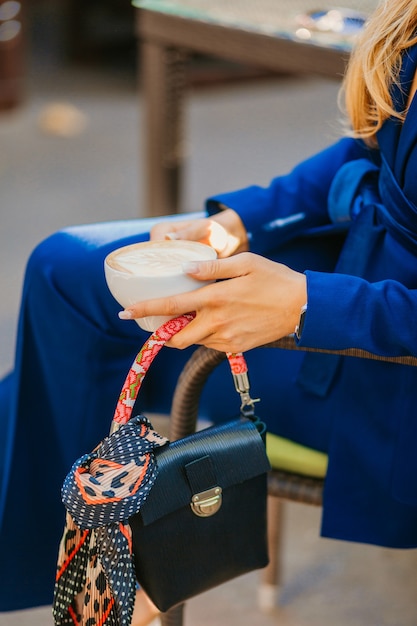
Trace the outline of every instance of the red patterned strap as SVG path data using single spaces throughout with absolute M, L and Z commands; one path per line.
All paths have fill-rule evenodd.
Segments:
M 189 323 L 194 318 L 194 314 L 186 314 L 165 323 L 154 332 L 146 341 L 133 362 L 125 381 L 118 401 L 113 419 L 112 431 L 129 421 L 140 387 L 147 372 L 154 359 L 166 342 Z M 247 373 L 248 369 L 243 353 L 227 353 L 227 356 L 236 388 L 241 397 L 243 407 L 254 402 L 249 397 L 249 382 Z

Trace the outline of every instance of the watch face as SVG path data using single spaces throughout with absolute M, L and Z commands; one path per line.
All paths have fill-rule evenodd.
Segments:
M 295 330 L 295 335 L 298 340 L 301 338 L 302 333 L 305 321 L 305 317 L 307 309 L 307 305 L 304 305 L 301 310 L 299 322 Z

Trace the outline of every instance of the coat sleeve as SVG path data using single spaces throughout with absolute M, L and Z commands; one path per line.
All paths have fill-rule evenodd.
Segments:
M 417 326 L 415 322 L 417 311 L 417 290 L 408 288 L 395 280 L 388 280 L 372 283 L 358 277 L 342 274 L 307 271 L 308 308 L 299 345 L 306 347 L 316 347 L 333 350 L 352 348 L 359 348 L 385 356 L 399 356 L 410 355 L 417 356 Z
M 206 200 L 206 208 L 209 214 L 219 211 L 219 205 L 224 205 L 235 210 L 240 216 L 248 233 L 251 251 L 264 254 L 297 235 L 307 234 L 318 229 L 328 228 L 330 223 L 327 208 L 328 193 L 333 179 L 340 167 L 348 161 L 370 156 L 370 152 L 362 142 L 345 137 L 333 145 L 296 166 L 289 174 L 274 178 L 268 187 L 252 186 L 239 190 L 214 196 Z

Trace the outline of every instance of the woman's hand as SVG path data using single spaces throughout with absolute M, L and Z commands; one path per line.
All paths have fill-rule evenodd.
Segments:
M 175 317 L 188 312 L 196 312 L 196 318 L 168 342 L 170 346 L 182 349 L 194 344 L 202 344 L 208 347 L 227 352 L 242 352 L 280 338 L 293 332 L 299 320 L 300 310 L 307 300 L 305 276 L 283 265 L 250 253 L 243 253 L 230 258 L 211 261 L 189 263 L 186 268 L 188 274 L 199 280 L 215 280 L 219 281 L 190 292 L 160 299 L 148 300 L 128 308 L 119 315 L 124 319 L 138 318 L 152 315 L 161 315 Z
M 244 251 L 248 249 L 248 242 L 246 230 L 240 218 L 236 212 L 230 209 L 226 209 L 208 218 L 170 222 L 162 220 L 157 225 L 152 228 L 150 235 L 151 240 L 176 239 L 180 239 L 196 241 L 210 245 L 216 250 L 219 258 L 224 258 L 236 253 Z

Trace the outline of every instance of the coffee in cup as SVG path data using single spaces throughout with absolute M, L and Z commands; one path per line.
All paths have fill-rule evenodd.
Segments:
M 184 273 L 182 268 L 184 263 L 195 261 L 211 260 L 216 258 L 216 252 L 212 247 L 196 242 L 185 240 L 165 240 L 163 241 L 149 241 L 133 244 L 116 249 L 106 257 L 104 265 L 107 284 L 112 294 L 122 307 L 126 308 L 138 302 L 187 292 L 203 286 L 211 281 L 199 281 Z M 154 331 L 163 323 L 173 318 L 161 316 L 150 316 L 136 320 L 140 327 L 148 331 Z

